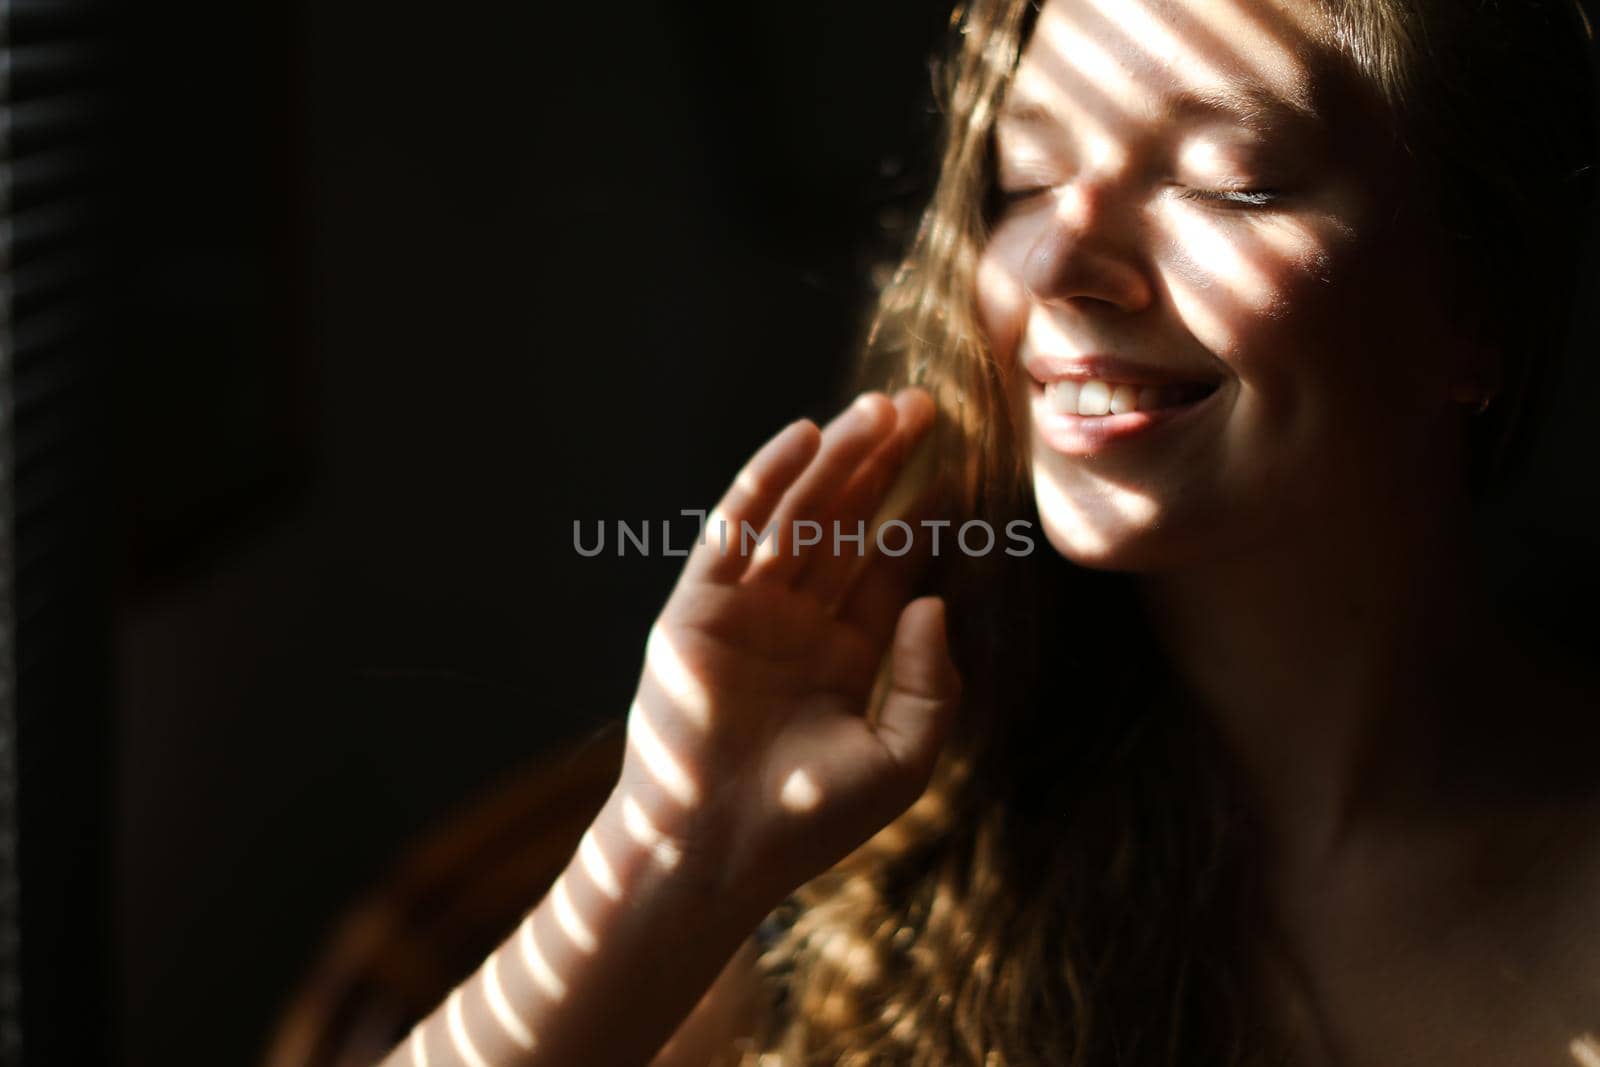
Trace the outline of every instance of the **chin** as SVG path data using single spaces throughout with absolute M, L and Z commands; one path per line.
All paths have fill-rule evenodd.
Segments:
M 1085 568 L 1109 572 L 1140 573 L 1165 569 L 1174 564 L 1170 552 L 1163 550 L 1157 537 L 1137 531 L 1114 530 L 1090 531 L 1080 525 L 1041 513 L 1040 518 L 1044 538 L 1054 551 L 1069 562 Z
M 1034 487 L 1040 525 L 1046 542 L 1063 558 L 1080 566 L 1095 570 L 1134 573 L 1163 571 L 1198 562 L 1206 549 L 1192 533 L 1196 528 L 1192 523 L 1178 522 L 1152 497 L 1099 486 L 1095 492 L 1074 493 L 1063 490 L 1056 482 L 1035 475 Z

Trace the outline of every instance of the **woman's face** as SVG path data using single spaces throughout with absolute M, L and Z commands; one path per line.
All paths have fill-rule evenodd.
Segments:
M 1455 476 L 1463 436 L 1458 394 L 1468 345 L 1449 313 L 1407 183 L 1370 100 L 1315 41 L 1313 0 L 1046 0 L 994 128 L 998 190 L 1004 203 L 979 267 L 979 312 L 992 350 L 1010 373 L 1044 530 L 1057 551 L 1086 566 L 1149 571 L 1231 555 L 1285 537 L 1330 534 L 1415 497 L 1418 486 Z

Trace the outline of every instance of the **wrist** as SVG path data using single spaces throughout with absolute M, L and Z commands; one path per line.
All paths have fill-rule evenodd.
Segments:
M 574 861 L 589 879 L 647 923 L 691 923 L 697 936 L 709 936 L 714 943 L 738 944 L 777 902 L 756 901 L 730 868 L 723 850 L 706 847 L 703 843 L 662 829 L 664 822 L 634 792 L 620 783 L 604 803 Z

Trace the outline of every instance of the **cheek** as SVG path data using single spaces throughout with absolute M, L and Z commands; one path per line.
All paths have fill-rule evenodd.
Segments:
M 1351 270 L 1356 260 L 1354 234 L 1344 225 L 1320 220 L 1285 220 L 1256 223 L 1243 220 L 1212 219 L 1191 214 L 1169 221 L 1165 279 L 1176 312 L 1192 335 L 1247 382 L 1282 360 L 1282 347 L 1321 347 L 1331 340 L 1327 327 L 1338 319 L 1334 311 L 1348 299 Z
M 1017 234 L 1003 228 L 992 237 L 979 261 L 976 280 L 976 300 L 979 323 L 992 354 L 1005 365 L 1009 365 L 1022 336 L 1028 313 L 1027 294 L 1021 280 L 1022 246 Z

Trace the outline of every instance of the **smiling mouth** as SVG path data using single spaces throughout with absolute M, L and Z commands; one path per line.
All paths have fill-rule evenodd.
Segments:
M 1111 382 L 1101 379 L 1061 379 L 1042 385 L 1044 400 L 1049 410 L 1057 414 L 1090 417 L 1100 417 L 1138 412 L 1152 412 L 1184 407 L 1204 399 L 1216 391 L 1220 383 L 1214 382 L 1150 385 Z
M 1051 451 L 1067 456 L 1091 459 L 1128 441 L 1178 432 L 1215 410 L 1222 398 L 1224 381 L 1133 383 L 1081 377 L 1063 377 L 1045 383 L 1036 379 L 1031 383 L 1033 427 L 1039 441 Z

